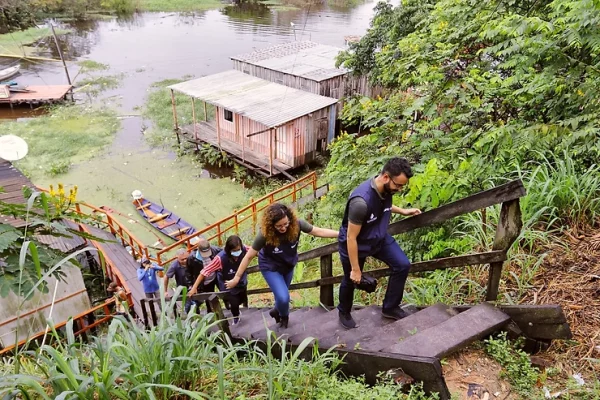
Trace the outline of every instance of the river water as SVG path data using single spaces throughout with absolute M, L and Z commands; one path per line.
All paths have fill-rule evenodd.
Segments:
M 350 8 L 321 5 L 303 9 L 277 11 L 261 4 L 224 5 L 221 9 L 192 13 L 141 13 L 125 19 L 113 18 L 60 24 L 72 32 L 59 38 L 72 78 L 78 74 L 79 66 L 73 61 L 92 60 L 110 65 L 105 75 L 122 74 L 123 78 L 118 88 L 103 92 L 95 101 L 116 107 L 122 118 L 122 127 L 103 156 L 72 167 L 68 173 L 54 178 L 44 177 L 36 178 L 36 184 L 43 186 L 58 182 L 79 186 L 79 198 L 95 205 L 106 205 L 123 214 L 132 231 L 148 244 L 157 240 L 135 214 L 130 201 L 131 190 L 140 189 L 150 199 L 158 201 L 199 228 L 216 221 L 247 202 L 243 187 L 227 178 L 206 179 L 206 170 L 189 158 L 178 159 L 168 149 L 152 148 L 145 142 L 142 130 L 150 124 L 138 115 L 152 83 L 169 78 L 198 77 L 227 70 L 233 66 L 229 57 L 271 45 L 297 40 L 309 40 L 343 48 L 346 35 L 363 35 L 368 28 L 375 4 L 372 0 Z M 66 78 L 61 64 L 49 62 L 22 63 L 22 75 L 18 81 L 29 85 L 66 84 Z M 47 40 L 38 45 L 37 54 L 44 57 L 59 58 L 53 42 Z M 11 111 L 3 108 L 0 112 L 1 118 L 18 118 L 23 116 L 23 110 Z

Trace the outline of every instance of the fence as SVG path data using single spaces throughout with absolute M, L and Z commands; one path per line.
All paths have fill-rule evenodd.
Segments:
M 256 200 L 252 200 L 249 204 L 238 210 L 234 210 L 232 214 L 184 238 L 157 252 L 156 257 L 157 263 L 162 266 L 167 264 L 176 258 L 168 253 L 184 245 L 190 250 L 195 247 L 189 241 L 202 235 L 210 241 L 216 241 L 219 245 L 223 245 L 226 237 L 232 234 L 238 234 L 245 229 L 251 230 L 253 234 L 256 234 L 256 228 L 258 224 L 258 214 L 272 203 L 282 201 L 288 201 L 294 204 L 303 197 L 303 190 L 310 190 L 314 195 L 317 191 L 317 177 L 316 172 L 312 172 L 307 175 L 268 194 Z
M 74 322 L 74 336 L 82 335 L 87 342 L 87 332 L 92 331 L 98 326 L 103 324 L 112 318 L 111 309 L 114 305 L 115 299 L 112 298 L 99 305 L 89 309 L 84 312 L 71 318 Z M 50 328 L 20 341 L 17 345 L 13 345 L 0 350 L 0 356 L 7 354 L 13 351 L 16 347 L 20 347 L 27 343 L 38 340 L 44 336 Z M 57 331 L 65 326 L 68 322 L 68 320 L 60 323 L 54 326 Z M 97 311 L 101 311 L 104 313 L 97 316 Z

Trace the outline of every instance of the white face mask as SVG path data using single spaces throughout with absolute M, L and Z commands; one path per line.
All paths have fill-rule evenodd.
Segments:
M 232 256 L 237 257 L 241 255 L 242 251 L 241 249 L 237 251 L 232 251 L 231 254 Z

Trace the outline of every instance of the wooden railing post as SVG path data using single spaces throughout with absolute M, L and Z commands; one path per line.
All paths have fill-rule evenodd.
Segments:
M 258 216 L 257 218 L 257 207 L 255 202 L 253 198 L 250 198 L 252 212 L 253 228 L 252 226 L 253 235 L 256 235 L 256 230 Z
M 234 216 L 235 230 L 236 234 L 239 235 L 239 230 L 238 215 L 238 211 L 234 209 L 233 212 Z
M 328 307 L 334 307 L 334 287 L 332 283 L 327 285 L 320 285 L 320 303 Z M 321 257 L 320 259 L 321 279 L 331 277 L 333 276 L 332 259 L 332 255 L 330 254 Z
M 519 198 L 502 203 L 501 210 L 495 237 L 492 248 L 492 250 L 502 250 L 507 252 L 519 235 L 522 227 L 522 222 Z M 499 285 L 502 273 L 503 262 L 496 262 L 490 264 L 488 283 L 487 288 L 486 301 L 493 301 L 497 300 L 499 289 Z
M 208 300 L 211 306 L 213 312 L 218 323 L 219 328 L 224 332 L 224 334 L 231 338 L 231 333 L 228 320 L 226 319 L 218 297 L 213 293 Z

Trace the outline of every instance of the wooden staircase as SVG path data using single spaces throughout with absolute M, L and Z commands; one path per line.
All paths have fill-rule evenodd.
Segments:
M 288 329 L 280 329 L 269 315 L 269 309 L 243 309 L 240 324 L 230 326 L 232 336 L 237 339 L 266 341 L 268 332 L 266 328 L 293 346 L 298 346 L 308 337 L 314 338 L 314 344 L 322 350 L 326 350 L 332 347 L 347 352 L 370 354 L 372 358 L 395 356 L 408 360 L 421 360 L 440 359 L 506 326 L 511 321 L 511 317 L 489 303 L 479 304 L 461 313 L 446 305 L 439 303 L 421 310 L 411 306 L 403 307 L 409 316 L 397 321 L 383 318 L 381 314 L 381 308 L 377 306 L 369 306 L 353 312 L 353 316 L 358 324 L 357 328 L 346 330 L 339 323 L 337 310 L 328 311 L 321 307 L 297 309 L 290 314 Z M 447 388 L 440 390 L 441 398 L 448 398 Z M 404 371 L 410 374 L 415 371 Z

